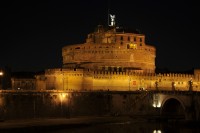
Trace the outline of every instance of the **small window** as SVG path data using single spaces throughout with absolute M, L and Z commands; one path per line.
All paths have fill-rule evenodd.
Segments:
M 80 49 L 80 47 L 76 47 L 75 49 Z
M 123 40 L 123 36 L 121 36 L 120 40 Z
M 128 43 L 127 45 L 127 49 L 130 49 L 130 45 Z
M 134 37 L 134 41 L 136 41 L 136 37 Z
M 128 41 L 130 41 L 130 37 L 128 35 Z

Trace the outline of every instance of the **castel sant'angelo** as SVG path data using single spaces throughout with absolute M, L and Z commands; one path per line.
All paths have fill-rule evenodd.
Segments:
M 137 31 L 132 31 L 115 26 L 115 16 L 110 14 L 111 22 L 107 29 L 102 26 L 103 25 L 98 25 L 94 32 L 89 34 L 88 35 L 85 43 L 79 44 L 68 45 L 62 48 L 63 67 L 58 69 L 49 69 L 45 70 L 45 74 L 36 76 L 36 89 L 41 90 L 55 90 L 78 91 L 125 91 L 148 90 L 193 90 L 197 91 L 200 90 L 200 70 L 194 70 L 194 74 L 168 73 L 161 74 L 159 73 L 155 73 L 155 68 L 156 48 L 152 46 L 145 43 L 145 35 L 140 33 Z

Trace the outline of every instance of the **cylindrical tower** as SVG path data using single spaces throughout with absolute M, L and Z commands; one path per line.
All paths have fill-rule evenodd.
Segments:
M 145 44 L 145 35 L 141 34 L 136 31 L 131 31 L 126 29 L 113 27 L 109 29 L 104 28 L 100 24 L 94 32 L 87 35 L 86 43 L 80 44 L 76 44 L 68 46 L 63 47 L 62 51 L 63 63 L 63 68 L 80 68 L 93 70 L 114 71 L 129 71 L 136 72 L 155 73 L 155 67 L 156 47 Z

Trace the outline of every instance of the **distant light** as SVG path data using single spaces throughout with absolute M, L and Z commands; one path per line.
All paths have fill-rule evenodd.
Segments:
M 0 76 L 4 75 L 3 74 L 3 72 L 0 72 Z
M 162 131 L 160 130 L 154 130 L 153 133 L 162 133 Z
M 20 90 L 20 88 L 17 89 Z
M 176 86 L 176 83 L 174 83 L 174 86 Z
M 61 101 L 67 99 L 68 95 L 68 93 L 61 93 L 60 95 L 60 99 Z
M 160 108 L 161 107 L 161 103 L 159 102 L 154 101 L 152 105 L 154 108 Z
M 63 98 L 67 97 L 65 96 L 67 95 L 62 93 L 61 96 Z
M 161 103 L 159 101 L 157 104 L 158 109 L 159 108 L 161 107 Z

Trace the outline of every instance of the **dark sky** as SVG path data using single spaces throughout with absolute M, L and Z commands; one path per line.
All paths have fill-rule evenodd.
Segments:
M 199 20 L 200 14 L 198 13 L 200 9 L 200 5 L 191 0 L 192 1 L 170 0 L 125 0 L 121 1 L 111 0 L 88 0 L 75 0 L 71 1 L 65 0 L 51 0 L 44 2 L 33 0 L 29 0 L 25 1 L 13 1 L 1 2 L 0 7 L 1 20 L 0 59 L 0 67 L 9 66 L 14 71 L 38 71 L 50 68 L 59 68 L 62 64 L 62 47 L 69 44 L 84 43 L 88 33 L 93 32 L 97 25 L 100 24 L 107 25 L 107 11 L 109 6 L 111 13 L 116 15 L 116 20 L 118 25 L 123 27 L 139 29 L 142 33 L 146 35 L 146 43 L 156 46 L 157 50 L 156 65 L 159 68 L 167 68 L 171 70 L 186 70 L 194 68 L 200 68 L 200 60 L 199 35 L 200 25 Z

